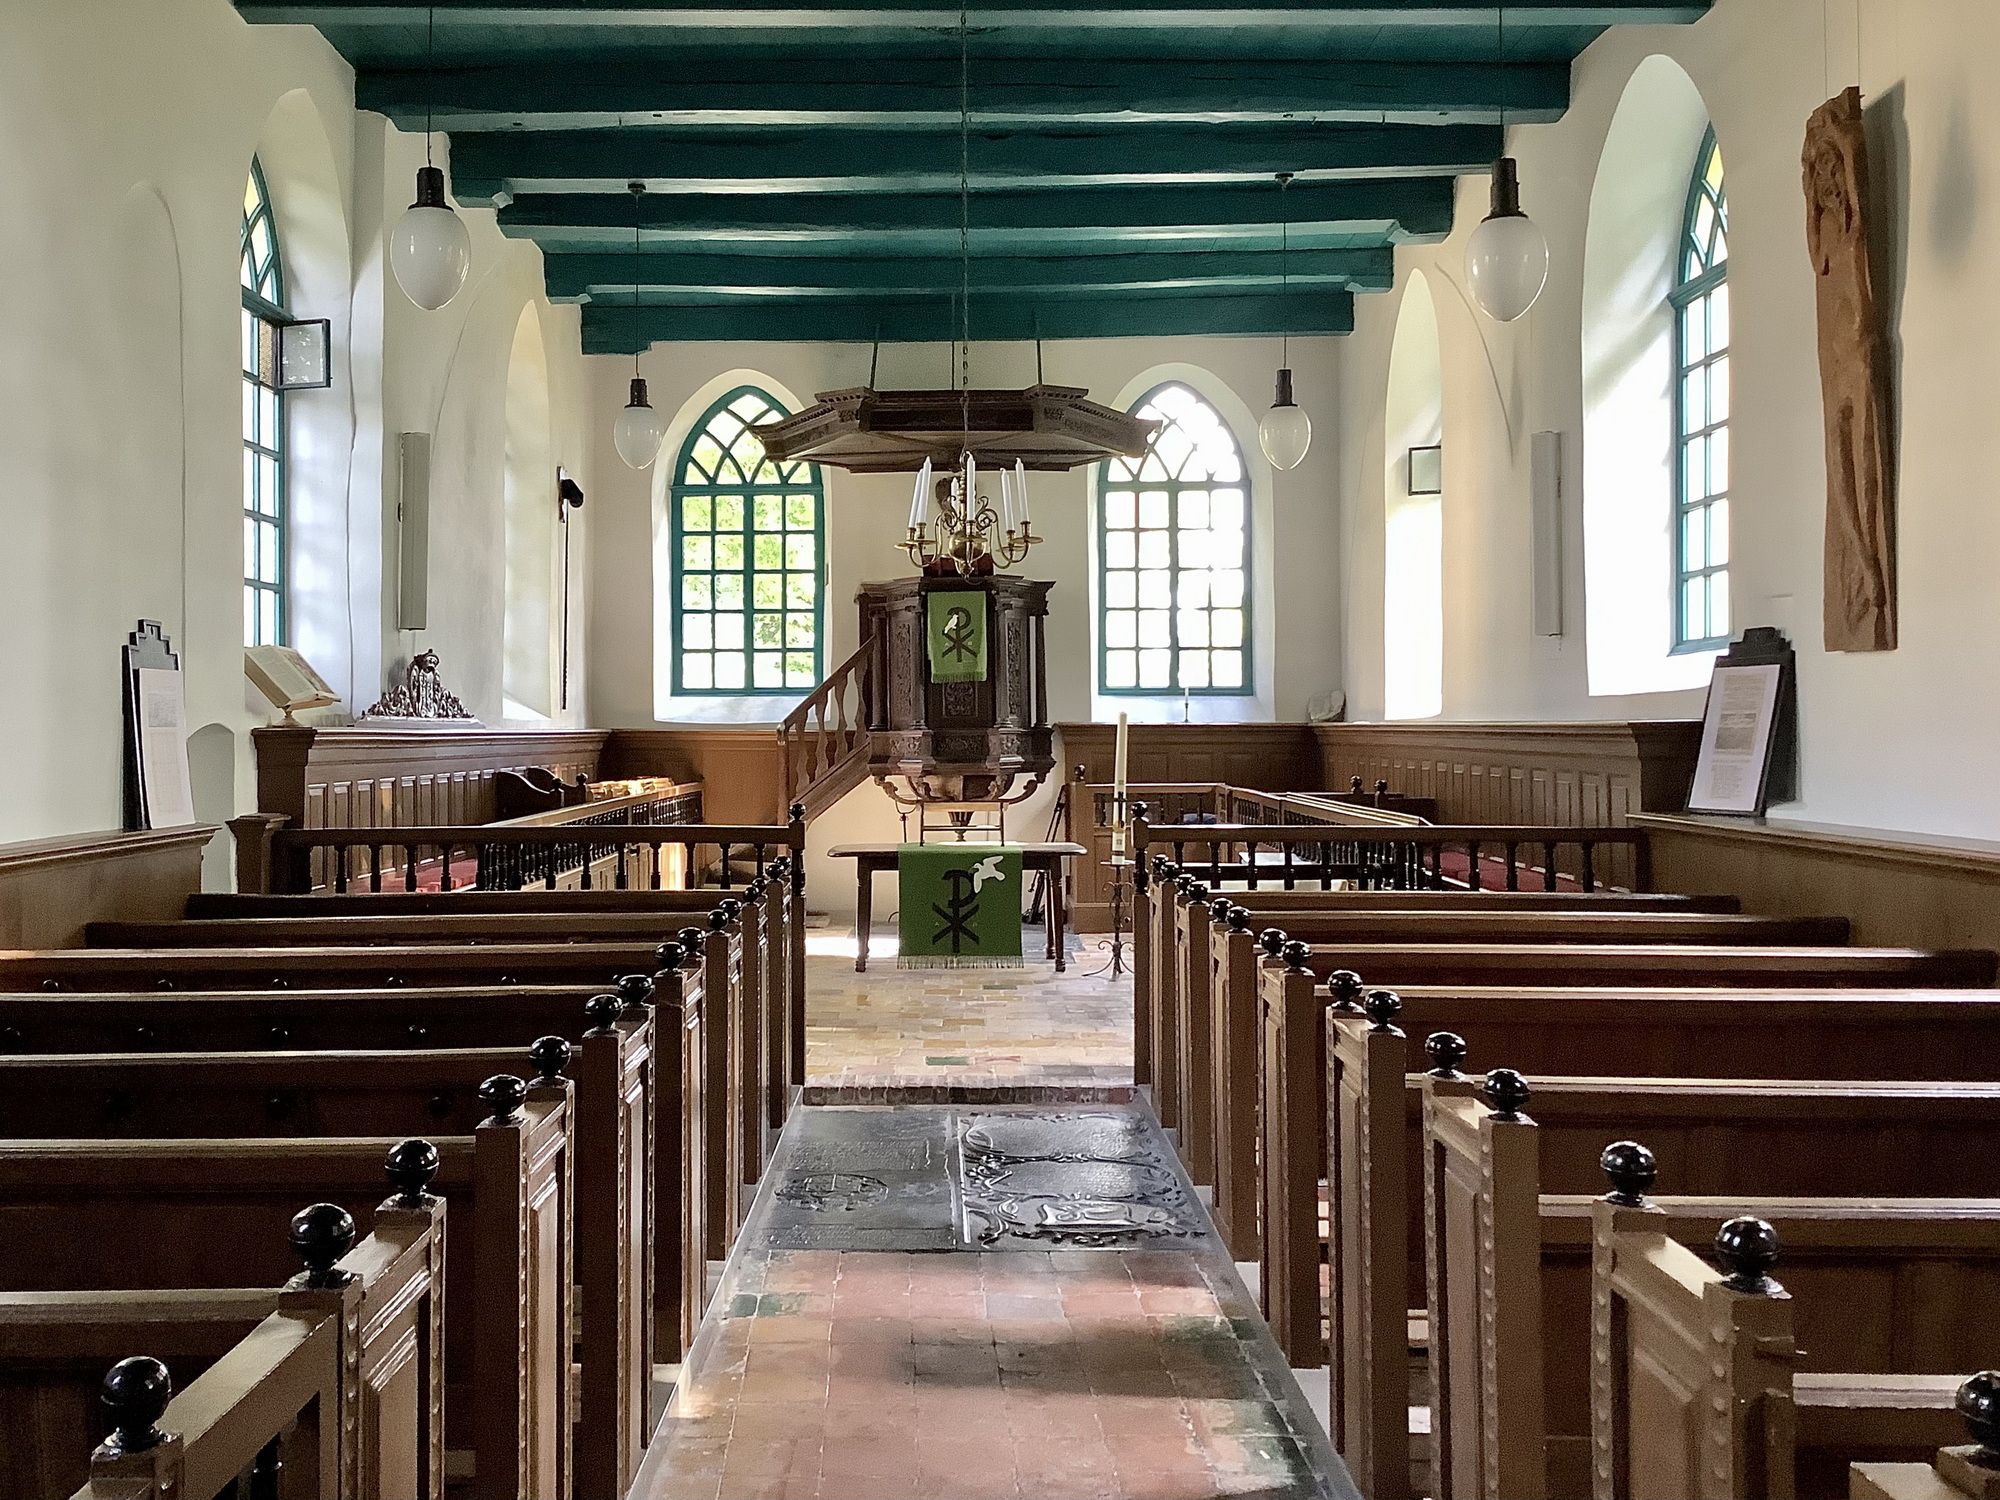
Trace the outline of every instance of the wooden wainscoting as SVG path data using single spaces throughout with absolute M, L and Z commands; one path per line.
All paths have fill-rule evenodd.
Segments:
M 1638 813 L 1676 811 L 1684 807 L 1701 734 L 1699 720 L 1467 723 L 1324 724 L 1309 726 L 1319 752 L 1319 785 L 1339 790 L 1359 775 L 1368 787 L 1384 779 L 1396 793 L 1435 798 L 1439 823 L 1503 825 L 1622 826 Z
M 1852 941 L 1865 945 L 2000 949 L 2000 843 L 1814 824 L 1684 815 L 1635 817 L 1632 822 L 1650 832 L 1655 885 L 1662 891 L 1727 892 L 1740 896 L 1745 912 L 1778 915 L 1843 915 L 1852 922 Z
M 484 824 L 495 819 L 492 777 L 501 770 L 543 765 L 571 782 L 581 773 L 597 778 L 608 731 L 403 731 L 275 726 L 252 731 L 258 770 L 258 810 L 290 816 L 295 826 L 309 828 L 432 826 Z
M 19 949 L 82 946 L 85 925 L 94 921 L 161 921 L 181 918 L 187 898 L 201 889 L 202 852 L 219 830 L 215 825 L 200 824 L 154 831 L 106 831 L 0 845 L 0 947 Z
M 660 775 L 682 782 L 702 782 L 705 821 L 718 824 L 778 824 L 787 821 L 784 769 L 776 725 L 700 724 L 611 731 L 604 748 L 601 774 L 608 779 Z
M 1321 789 L 1319 757 L 1310 726 L 1299 723 L 1248 723 L 1240 724 L 1134 724 L 1130 726 L 1128 779 L 1135 783 L 1217 783 L 1273 791 Z M 1087 783 L 1111 783 L 1115 766 L 1115 724 L 1065 723 L 1058 725 L 1058 766 L 1053 775 L 1065 780 L 1076 780 L 1076 767 L 1083 766 Z

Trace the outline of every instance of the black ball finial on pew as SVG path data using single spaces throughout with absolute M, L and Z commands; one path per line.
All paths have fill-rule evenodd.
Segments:
M 426 1046 L 430 1034 L 428 1028 L 420 1023 L 412 1023 L 406 1027 L 406 1037 L 412 1046 L 420 1048 Z
M 1390 783 L 1385 779 L 1378 779 L 1375 783 L 1374 790 L 1377 796 L 1382 796 L 1388 794 Z
M 1331 1011 L 1346 1014 L 1357 1014 L 1364 1013 L 1363 999 L 1364 985 L 1360 975 L 1353 970 L 1341 969 L 1328 974 L 1328 985 Z
M 1425 1039 L 1424 1050 L 1431 1064 L 1427 1075 L 1442 1081 L 1459 1081 L 1465 1077 L 1460 1070 L 1470 1050 L 1463 1038 L 1455 1033 L 1440 1031 L 1431 1034 Z
M 1276 958 L 1280 956 L 1289 936 L 1279 928 L 1269 927 L 1262 930 L 1258 935 L 1258 942 L 1265 955 L 1271 958 Z
M 1955 1406 L 1979 1450 L 1970 1460 L 1983 1468 L 2000 1469 L 2000 1371 L 1986 1370 L 1974 1374 L 1959 1386 L 1955 1399 Z
M 512 1123 L 518 1119 L 521 1108 L 527 1097 L 528 1085 L 515 1075 L 497 1074 L 480 1083 L 477 1093 L 480 1099 L 492 1112 L 491 1121 L 501 1123 Z
M 1623 1140 L 1610 1143 L 1600 1155 L 1600 1165 L 1612 1189 L 1604 1195 L 1604 1201 L 1623 1207 L 1642 1208 L 1646 1206 L 1646 1194 L 1657 1180 L 1657 1164 L 1653 1152 L 1636 1141 Z
M 1208 903 L 1211 922 L 1226 925 L 1230 915 L 1235 909 L 1235 904 L 1226 898 L 1218 897 Z
M 387 1153 L 384 1164 L 385 1175 L 397 1192 L 389 1203 L 397 1208 L 426 1209 L 434 1200 L 427 1189 L 442 1165 L 438 1147 L 424 1138 L 409 1138 L 400 1142 Z
M 615 978 L 613 988 L 621 1002 L 629 1008 L 641 1007 L 650 1003 L 653 997 L 654 981 L 651 975 L 643 973 L 628 973 Z M 660 967 L 671 967 L 662 962 Z M 656 950 L 656 962 L 660 956 Z
M 1774 1227 L 1766 1221 L 1752 1216 L 1741 1216 L 1725 1222 L 1717 1232 L 1714 1243 L 1715 1254 L 1726 1275 L 1724 1285 L 1739 1293 L 1769 1296 L 1781 1294 L 1784 1289 L 1767 1274 L 1779 1258 L 1779 1237 Z
M 1369 1019 L 1371 1033 L 1401 1036 L 1402 1032 L 1393 1023 L 1403 1007 L 1401 997 L 1393 991 L 1382 989 L 1367 992 L 1362 1002 L 1362 1009 Z
M 587 1035 L 610 1035 L 626 1007 L 623 999 L 617 994 L 606 993 L 591 997 L 586 1003 L 585 1012 L 589 1027 Z
M 163 1362 L 143 1355 L 122 1359 L 109 1370 L 101 1383 L 100 1400 L 114 1427 L 102 1448 L 113 1456 L 143 1453 L 157 1446 L 166 1437 L 157 1425 L 172 1399 L 173 1387 L 169 1371 Z
M 575 1049 L 566 1039 L 556 1035 L 545 1035 L 532 1042 L 527 1051 L 529 1061 L 536 1071 L 535 1084 L 543 1086 L 552 1085 L 564 1082 L 564 1071 L 572 1059 Z
M 1482 1085 L 1481 1096 L 1498 1119 L 1511 1123 L 1521 1121 L 1521 1109 L 1532 1093 L 1526 1078 L 1517 1071 L 1505 1068 L 1488 1071 Z
M 1228 917 L 1228 929 L 1234 933 L 1249 933 L 1251 924 L 1251 911 L 1243 905 L 1233 905 Z
M 357 1278 L 355 1273 L 337 1269 L 337 1262 L 352 1250 L 357 1234 L 355 1222 L 345 1209 L 330 1203 L 318 1203 L 301 1210 L 291 1218 L 288 1237 L 291 1247 L 308 1269 L 292 1283 L 316 1290 L 340 1289 L 352 1284 Z
M 710 914 L 708 923 L 712 929 L 720 930 L 737 922 L 743 910 L 743 903 L 732 897 L 724 897 Z
M 801 823 L 806 820 L 806 808 L 802 802 L 793 802 L 788 809 L 789 818 L 792 822 Z
M 1294 940 L 1283 943 L 1279 956 L 1293 972 L 1309 973 L 1310 948 L 1304 942 Z
M 675 937 L 690 958 L 695 958 L 706 953 L 707 930 L 701 927 L 690 926 L 679 929 Z
M 1365 783 L 1363 776 L 1353 774 L 1350 778 L 1350 794 L 1359 796 L 1363 792 Z
M 1184 877 L 1181 888 L 1190 906 L 1197 908 L 1206 908 L 1209 895 L 1209 887 L 1198 879 L 1191 877 Z
M 1181 866 L 1169 857 L 1157 856 L 1154 870 L 1155 878 L 1163 882 L 1170 882 L 1178 879 L 1182 873 Z
M 680 968 L 686 961 L 688 956 L 686 948 L 679 941 L 668 941 L 660 944 L 655 948 L 654 959 L 658 970 L 662 972 L 671 972 Z

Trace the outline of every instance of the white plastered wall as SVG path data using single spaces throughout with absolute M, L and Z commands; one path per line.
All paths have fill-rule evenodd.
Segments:
M 312 28 L 247 25 L 226 0 L 72 0 L 0 7 L 0 265 L 0 444 L 10 470 L 0 509 L 0 693 L 13 721 L 0 771 L 0 842 L 117 826 L 121 816 L 119 647 L 139 617 L 160 619 L 183 657 L 199 814 L 218 818 L 255 805 L 249 730 L 276 717 L 246 686 L 241 670 L 241 494 L 237 253 L 243 185 L 253 154 L 262 154 L 285 244 L 295 315 L 332 320 L 334 388 L 292 397 L 293 639 L 357 712 L 371 703 L 414 646 L 440 649 L 447 681 L 489 723 L 500 720 L 500 460 L 508 346 L 523 309 L 533 307 L 549 351 L 551 454 L 590 484 L 576 313 L 543 300 L 539 251 L 500 236 L 490 213 L 468 213 L 474 263 L 468 292 L 439 314 L 415 309 L 387 277 L 382 238 L 407 204 L 424 144 L 353 108 L 351 70 Z M 404 430 L 437 432 L 431 630 L 415 637 L 395 629 L 396 437 Z
M 1472 311 L 1464 293 L 1464 237 L 1486 212 L 1484 178 L 1461 185 L 1457 233 L 1444 245 L 1401 248 L 1398 273 L 1424 270 L 1438 299 L 1451 501 L 1446 523 L 1446 719 L 1637 718 L 1700 713 L 1702 690 L 1592 696 L 1586 673 L 1583 547 L 1584 407 L 1582 351 L 1586 230 L 1601 154 L 1629 80 L 1649 55 L 1665 54 L 1688 74 L 1713 120 L 1729 174 L 1734 361 L 1733 526 L 1735 625 L 1779 625 L 1800 649 L 1803 795 L 1786 816 L 1909 831 L 2000 838 L 2000 784 L 1990 771 L 2000 720 L 2000 593 L 1990 583 L 2000 551 L 2000 513 L 1992 499 L 2000 442 L 1991 404 L 2000 373 L 2000 294 L 1990 251 L 2000 228 L 2000 7 L 1978 0 L 1724 0 L 1692 27 L 1626 27 L 1605 34 L 1574 65 L 1572 109 L 1558 124 L 1510 129 L 1508 145 L 1521 164 L 1524 204 L 1550 238 L 1553 271 L 1539 305 L 1519 323 L 1501 326 Z M 1857 80 L 1864 90 L 1882 221 L 1878 283 L 1898 366 L 1901 648 L 1889 654 L 1827 654 L 1820 646 L 1824 481 L 1812 274 L 1805 250 L 1799 160 L 1806 117 L 1827 97 Z M 1348 680 L 1356 717 L 1379 717 L 1380 604 L 1379 537 L 1368 533 L 1382 506 L 1384 391 L 1398 299 L 1359 298 L 1356 333 L 1341 344 L 1341 492 L 1351 543 L 1345 606 Z M 1566 442 L 1565 637 L 1537 638 L 1530 630 L 1529 434 L 1560 430 Z

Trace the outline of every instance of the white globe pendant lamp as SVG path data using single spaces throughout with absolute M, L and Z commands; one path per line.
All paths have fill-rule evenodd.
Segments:
M 1259 424 L 1259 445 L 1268 461 L 1280 471 L 1292 471 L 1302 462 L 1310 447 L 1312 429 L 1309 417 L 1295 402 L 1293 391 L 1293 372 L 1288 363 L 1288 337 L 1281 340 L 1281 364 L 1276 375 L 1274 404 Z M 1288 294 L 1289 214 L 1284 214 L 1281 244 L 1281 286 L 1283 293 Z M 1291 172 L 1276 173 L 1283 204 L 1283 194 L 1294 178 Z
M 397 282 L 409 299 L 426 310 L 437 310 L 448 304 L 465 285 L 470 265 L 469 235 L 464 223 L 446 201 L 443 169 L 428 165 L 418 170 L 416 200 L 390 235 L 390 261 Z
M 638 374 L 639 357 L 636 351 L 628 404 L 615 420 L 613 431 L 614 446 L 623 462 L 635 470 L 643 470 L 655 461 L 665 435 L 664 423 L 650 405 L 646 380 Z M 639 304 L 639 291 L 643 278 L 642 231 L 639 200 L 646 190 L 645 182 L 633 181 L 627 185 L 634 201 L 634 262 L 633 303 L 635 310 Z
M 1309 450 L 1312 433 L 1310 418 L 1295 402 L 1293 395 L 1293 371 L 1286 366 L 1277 371 L 1274 403 L 1259 425 L 1259 444 L 1268 461 L 1278 470 L 1289 471 L 1299 466 Z
M 470 242 L 466 226 L 446 200 L 444 173 L 432 163 L 433 122 L 427 117 L 426 134 L 427 163 L 417 171 L 416 199 L 390 235 L 389 254 L 392 273 L 405 294 L 420 307 L 434 311 L 446 306 L 464 286 L 470 267 Z M 427 18 L 427 67 L 434 74 L 435 8 L 431 6 Z
M 1468 285 L 1473 298 L 1488 315 L 1500 322 L 1514 322 L 1533 306 L 1545 286 L 1549 270 L 1549 248 L 1545 235 L 1520 207 L 1518 171 L 1514 158 L 1498 159 L 1493 170 L 1491 212 L 1472 234 L 1467 254 Z
M 647 383 L 643 377 L 634 376 L 630 384 L 630 400 L 614 422 L 613 441 L 621 459 L 632 469 L 644 469 L 654 462 L 665 435 L 664 425 L 648 401 Z

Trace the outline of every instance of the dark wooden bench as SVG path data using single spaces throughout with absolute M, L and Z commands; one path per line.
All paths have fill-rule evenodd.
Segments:
M 1474 1059 L 1517 1058 L 1528 1072 L 1547 1074 L 1823 1079 L 1950 1078 L 1984 1083 L 2000 1032 L 2000 996 L 1981 992 L 1819 992 L 1730 990 L 1571 990 L 1416 989 L 1375 1005 L 1375 1019 L 1340 1009 L 1325 1015 L 1329 1156 L 1323 1164 L 1279 1141 L 1275 1180 L 1267 1184 L 1278 1217 L 1275 1256 L 1285 1269 L 1268 1276 L 1281 1331 L 1295 1340 L 1318 1336 L 1318 1233 L 1311 1210 L 1317 1177 L 1327 1176 L 1335 1280 L 1331 1308 L 1331 1379 L 1348 1464 L 1387 1494 L 1406 1463 L 1407 1310 L 1425 1301 L 1421 1068 L 1427 1060 L 1456 1073 L 1469 1039 Z M 1294 1013 L 1297 1047 L 1310 1047 L 1314 1019 Z M 1440 1039 L 1427 1057 L 1411 1039 L 1432 1034 Z M 1355 1003 L 1344 986 L 1339 1004 Z
M 283 1233 L 301 1201 L 324 1200 L 345 1209 L 364 1232 L 373 1229 L 392 1137 L 274 1139 L 22 1140 L 0 1142 L 0 1240 L 8 1245 L 1 1291 L 146 1290 L 276 1285 L 295 1267 Z M 433 1135 L 437 1168 L 422 1185 L 443 1198 L 448 1218 L 444 1371 L 447 1461 L 481 1493 L 526 1497 L 569 1494 L 571 1109 L 566 1091 L 539 1090 L 507 1114 L 492 1116 L 469 1135 Z M 141 1243 L 127 1237 L 127 1226 L 142 1222 L 155 1227 Z M 52 1205 L 60 1205 L 61 1234 L 45 1233 Z M 413 1170 L 421 1155 L 398 1162 Z
M 88 1480 L 121 1474 L 122 1452 L 90 1457 L 105 1429 L 100 1403 L 115 1400 L 128 1418 L 175 1433 L 182 1474 L 195 1485 L 276 1461 L 322 1484 L 317 1493 L 353 1498 L 406 1496 L 443 1500 L 443 1202 L 435 1198 L 414 1207 L 378 1207 L 371 1234 L 358 1242 L 353 1218 L 332 1205 L 307 1206 L 270 1233 L 289 1239 L 308 1269 L 278 1285 L 132 1290 L 114 1265 L 80 1252 L 107 1284 L 0 1294 L 0 1494 L 69 1495 Z M 40 1216 L 39 1233 L 62 1237 L 73 1201 L 52 1197 Z M 118 1243 L 127 1255 L 164 1227 L 136 1213 Z M 164 1230 L 183 1231 L 177 1214 Z
M 654 1071 L 651 1021 L 610 1019 L 584 1042 L 605 1064 L 581 1068 L 575 1086 L 561 1076 L 572 1050 L 560 1039 L 535 1047 L 533 1107 L 559 1118 L 530 1154 L 493 1181 L 500 1196 L 539 1173 L 538 1157 L 547 1157 L 547 1191 L 529 1201 L 538 1239 L 523 1252 L 549 1275 L 560 1275 L 565 1309 L 572 1279 L 581 1291 L 582 1321 L 573 1355 L 568 1318 L 517 1318 L 556 1343 L 517 1350 L 535 1370 L 562 1365 L 549 1389 L 561 1396 L 568 1467 L 567 1393 L 573 1356 L 583 1371 L 575 1456 L 578 1483 L 630 1482 L 637 1469 L 650 1387 L 653 1164 L 647 1155 Z M 490 1119 L 509 1117 L 510 1088 L 525 1096 L 528 1086 L 503 1074 L 523 1063 L 518 1048 L 371 1052 L 39 1056 L 14 1060 L 0 1098 L 0 1137 L 15 1139 L 214 1139 L 238 1147 L 262 1139 L 425 1136 L 479 1137 Z M 453 1203 L 448 1286 L 472 1288 L 512 1241 L 492 1241 Z M 485 1355 L 493 1337 L 480 1331 L 474 1417 L 481 1423 L 497 1399 L 498 1377 Z M 499 1143 L 525 1149 L 516 1130 L 498 1132 Z M 454 1304 L 454 1320 L 474 1316 L 470 1301 Z
M 1608 1169 L 1621 1198 L 1642 1200 L 1659 1166 L 1673 1186 L 1750 1203 L 1798 1197 L 2000 1199 L 2000 1117 L 2000 1085 L 1696 1079 L 1531 1079 L 1502 1070 L 1476 1096 L 1456 1080 L 1426 1079 L 1421 1149 L 1435 1466 L 1443 1494 L 1587 1496 L 1591 1491 L 1591 1305 L 1587 1211 L 1557 1196 L 1604 1188 Z M 2000 1317 L 1985 1313 L 2000 1285 L 2000 1203 L 1989 1203 L 1952 1271 L 1925 1271 L 1893 1286 L 1859 1277 L 1811 1331 L 1812 1369 L 1949 1374 L 1980 1358 L 2000 1333 Z M 1847 1322 L 1868 1323 L 1880 1346 L 1856 1365 L 1828 1361 L 1832 1348 L 1859 1342 Z M 1909 1363 L 1877 1363 L 1891 1348 Z M 1846 1475 L 1843 1460 L 1831 1470 L 1836 1486 Z

